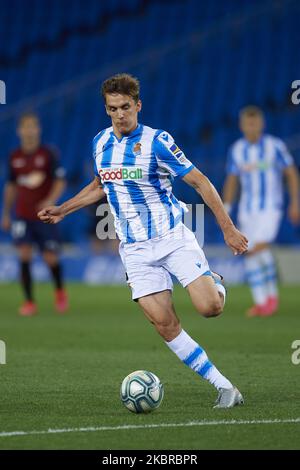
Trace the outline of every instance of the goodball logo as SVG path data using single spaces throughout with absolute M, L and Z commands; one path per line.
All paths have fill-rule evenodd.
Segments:
M 108 182 L 124 180 L 135 180 L 142 179 L 142 169 L 140 168 L 130 167 L 132 168 L 112 168 L 100 169 L 99 172 L 100 177 L 102 182 Z

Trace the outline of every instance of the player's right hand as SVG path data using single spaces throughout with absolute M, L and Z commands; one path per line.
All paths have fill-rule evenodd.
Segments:
M 3 231 L 9 231 L 11 227 L 11 219 L 9 215 L 7 215 L 3 214 L 1 221 L 1 227 Z
M 48 206 L 39 211 L 37 215 L 42 222 L 51 224 L 55 224 L 61 221 L 64 217 L 64 216 L 60 207 L 61 206 Z

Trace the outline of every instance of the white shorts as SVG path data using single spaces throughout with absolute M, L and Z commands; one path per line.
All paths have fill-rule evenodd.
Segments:
M 194 234 L 184 224 L 179 224 L 175 229 L 171 230 L 163 237 L 150 239 L 145 241 L 133 243 L 120 243 L 120 255 L 126 271 L 128 283 L 132 290 L 132 299 L 134 300 L 147 295 L 166 290 L 172 290 L 173 284 L 171 274 L 175 276 L 181 284 L 185 287 L 200 276 L 209 271 L 209 266 L 203 251 L 199 246 Z
M 272 211 L 261 211 L 253 213 L 246 213 L 242 212 L 238 214 L 238 225 L 241 232 L 248 238 L 249 242 L 249 249 L 252 249 L 256 244 L 261 243 L 272 243 L 275 239 L 278 233 L 282 216 L 282 211 L 274 210 Z

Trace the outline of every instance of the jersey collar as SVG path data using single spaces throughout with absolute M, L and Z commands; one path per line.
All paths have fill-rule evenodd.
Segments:
M 248 146 L 254 145 L 258 145 L 258 146 L 262 145 L 263 141 L 264 141 L 265 135 L 266 134 L 262 133 L 259 139 L 255 142 L 251 142 L 245 138 L 244 139 L 244 140 Z
M 124 135 L 122 135 L 120 139 L 115 135 L 113 131 L 112 130 L 112 135 L 120 142 L 124 139 L 126 139 L 131 138 L 140 134 L 141 134 L 142 130 L 142 125 L 138 123 L 136 128 L 128 134 Z

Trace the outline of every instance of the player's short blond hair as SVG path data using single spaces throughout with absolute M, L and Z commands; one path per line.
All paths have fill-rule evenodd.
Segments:
M 239 114 L 239 118 L 241 119 L 244 117 L 259 117 L 263 119 L 264 117 L 263 111 L 257 106 L 253 105 L 248 105 L 240 110 Z
M 122 74 L 117 74 L 105 80 L 102 84 L 101 89 L 101 94 L 106 102 L 106 94 L 111 94 L 115 93 L 123 95 L 131 96 L 136 103 L 137 103 L 139 99 L 140 87 L 139 80 L 131 75 L 126 73 L 120 73 Z

